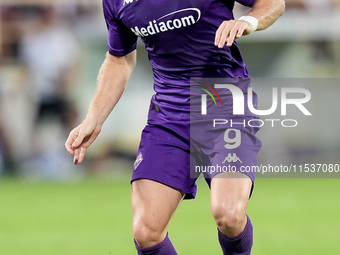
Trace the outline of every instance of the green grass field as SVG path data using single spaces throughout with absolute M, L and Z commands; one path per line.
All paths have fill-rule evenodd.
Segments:
M 96 179 L 90 179 L 71 183 L 35 182 L 13 179 L 0 179 L 0 255 L 61 255 L 135 254 L 131 226 L 130 184 L 128 180 Z M 340 254 L 340 199 L 340 179 L 258 179 L 248 210 L 254 224 L 254 255 L 273 255 L 290 254 L 305 255 L 323 254 L 332 255 Z M 209 209 L 209 192 L 203 180 L 199 180 L 199 192 L 196 200 L 184 201 L 172 221 L 170 227 L 170 236 L 179 254 L 196 254 L 201 255 L 221 254 L 216 235 L 216 228 Z

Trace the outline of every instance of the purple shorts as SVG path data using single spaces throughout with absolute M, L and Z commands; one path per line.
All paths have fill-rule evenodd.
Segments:
M 134 167 L 131 181 L 139 179 L 149 179 L 159 182 L 176 189 L 184 193 L 186 199 L 195 198 L 197 188 L 196 183 L 196 179 L 202 174 L 205 178 L 209 186 L 212 178 L 223 172 L 242 172 L 250 178 L 254 184 L 255 177 L 255 173 L 252 169 L 257 165 L 257 154 L 261 147 L 261 143 L 255 135 L 258 129 L 253 127 L 246 127 L 234 125 L 232 128 L 223 127 L 213 128 L 206 132 L 203 140 L 207 142 L 202 144 L 202 137 L 188 139 L 188 137 L 184 137 L 166 126 L 154 125 L 149 124 L 145 128 L 142 133 L 141 141 Z M 243 123 L 243 121 L 238 120 L 237 123 Z
M 262 144 L 255 134 L 259 131 L 258 116 L 252 114 L 246 110 L 244 115 L 236 117 L 233 113 L 233 99 L 230 93 L 221 98 L 224 106 L 218 107 L 213 103 L 207 106 L 209 114 L 202 116 L 200 101 L 201 94 L 197 96 L 197 105 L 194 100 L 190 99 L 193 103 L 190 109 L 174 107 L 180 105 L 165 103 L 154 97 L 151 102 L 149 113 L 148 124 L 142 132 L 141 141 L 134 166 L 132 181 L 139 179 L 150 179 L 167 185 L 184 193 L 186 199 L 195 198 L 197 189 L 196 181 L 200 174 L 204 176 L 209 186 L 213 177 L 225 172 L 242 172 L 254 182 L 257 164 L 257 156 Z M 255 103 L 257 103 L 257 97 L 254 92 L 253 97 Z

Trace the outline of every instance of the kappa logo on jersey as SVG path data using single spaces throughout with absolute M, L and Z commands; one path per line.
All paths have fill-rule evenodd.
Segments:
M 238 157 L 236 153 L 230 154 L 232 153 L 229 153 L 222 163 L 223 165 L 226 162 L 231 163 L 231 162 L 235 163 L 239 161 L 239 162 L 243 164 L 243 163 L 239 157 Z
M 123 6 L 134 2 L 135 1 L 139 1 L 137 0 L 124 0 L 123 5 Z
M 140 164 L 143 160 L 143 156 L 141 152 L 140 152 L 137 157 L 134 163 L 134 170 L 136 170 L 136 169 Z
M 147 27 L 140 27 L 136 26 L 130 29 L 138 36 L 141 37 L 145 37 L 176 29 L 178 29 L 189 26 L 193 25 L 199 21 L 201 17 L 201 11 L 197 8 L 188 8 L 179 10 L 165 15 L 159 18 L 149 22 Z

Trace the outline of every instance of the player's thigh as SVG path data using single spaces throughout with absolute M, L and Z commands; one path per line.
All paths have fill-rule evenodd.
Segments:
M 221 216 L 218 214 L 235 213 L 241 216 L 245 214 L 247 207 L 253 184 L 250 178 L 244 174 L 237 172 L 227 172 L 215 176 L 211 181 L 211 209 L 213 214 L 215 218 Z
M 166 230 L 169 222 L 172 216 L 183 199 L 184 194 L 177 190 L 161 183 L 146 179 L 134 180 L 132 184 L 132 196 L 133 218 L 134 229 L 146 228 L 148 231 L 163 232 L 166 234 Z

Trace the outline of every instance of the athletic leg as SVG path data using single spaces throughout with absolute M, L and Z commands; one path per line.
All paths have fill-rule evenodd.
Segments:
M 132 186 L 132 197 L 133 219 L 133 231 L 136 247 L 138 251 L 138 254 L 151 254 L 155 255 L 159 254 L 166 255 L 164 254 L 170 255 L 177 254 L 167 234 L 168 225 L 171 218 L 179 205 L 183 199 L 184 195 L 179 191 L 163 184 L 151 180 L 143 179 L 133 181 Z
M 220 244 L 224 255 L 248 255 L 250 254 L 253 242 L 253 230 L 251 222 L 249 218 L 246 214 L 246 211 L 252 186 L 252 182 L 250 178 L 241 173 L 223 173 L 214 177 L 211 182 L 211 210 L 219 231 L 218 235 Z

